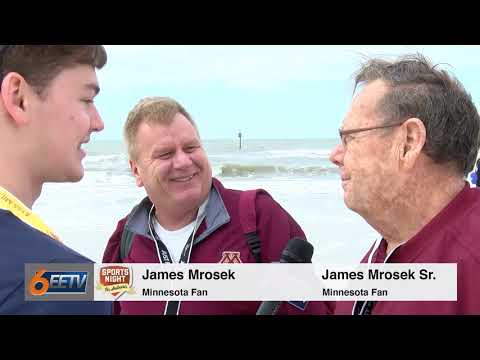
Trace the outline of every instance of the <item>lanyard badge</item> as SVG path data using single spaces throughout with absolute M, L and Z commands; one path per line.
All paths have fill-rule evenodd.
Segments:
M 161 240 L 155 230 L 153 223 L 154 219 L 152 215 L 154 209 L 154 205 L 152 205 L 149 215 L 148 222 L 150 233 L 155 242 L 157 251 L 158 258 L 160 263 L 173 263 L 173 260 L 165 244 Z M 198 219 L 197 217 L 196 222 L 193 230 L 186 243 L 182 251 L 179 263 L 189 263 L 192 249 L 193 245 L 193 240 L 197 229 Z M 165 310 L 164 315 L 178 315 L 179 313 L 180 301 L 167 301 L 165 306 Z
M 42 220 L 18 199 L 12 194 L 4 188 L 0 187 L 0 209 L 9 211 L 16 217 L 26 224 L 54 239 L 60 241 L 59 237 L 55 234 L 53 230 L 48 227 Z

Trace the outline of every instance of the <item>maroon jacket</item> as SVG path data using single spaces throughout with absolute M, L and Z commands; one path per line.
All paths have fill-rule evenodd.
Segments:
M 239 201 L 241 191 L 224 188 L 220 182 L 214 178 L 209 200 L 206 210 L 206 217 L 202 222 L 196 234 L 190 260 L 191 263 L 218 263 L 222 258 L 223 252 L 240 252 L 240 262 L 253 263 L 256 261 L 251 253 L 241 226 L 239 216 Z M 255 208 L 258 234 L 261 240 L 261 250 L 262 262 L 266 263 L 279 261 L 281 254 L 289 239 L 299 236 L 305 239 L 305 235 L 300 227 L 286 211 L 266 193 L 260 193 L 256 199 Z M 103 263 L 120 263 L 120 240 L 125 225 L 136 234 L 133 240 L 131 250 L 128 256 L 123 262 L 128 263 L 159 263 L 154 242 L 148 231 L 147 216 L 151 206 L 150 200 L 146 198 L 133 210 L 127 224 L 127 218 L 120 220 L 115 231 L 109 240 L 103 258 Z M 247 314 L 254 315 L 261 302 L 209 301 L 181 301 L 179 315 L 190 314 L 234 315 Z M 147 302 L 121 301 L 115 303 L 115 314 L 164 314 L 165 302 Z M 326 314 L 333 312 L 328 303 L 320 302 L 308 302 L 304 312 L 289 304 L 282 304 L 279 310 L 279 314 Z
M 457 263 L 457 301 L 386 301 L 378 302 L 373 306 L 372 314 L 448 314 L 452 315 L 461 314 L 480 314 L 480 189 L 470 188 L 467 183 L 464 188 L 448 205 L 409 241 L 395 249 L 386 262 L 391 263 Z M 386 256 L 386 242 L 383 238 L 372 258 L 372 263 L 384 263 Z M 335 314 L 352 314 L 353 302 L 337 302 Z M 362 261 L 367 263 L 372 247 Z

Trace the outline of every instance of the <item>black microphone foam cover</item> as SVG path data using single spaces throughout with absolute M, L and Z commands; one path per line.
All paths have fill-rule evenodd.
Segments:
M 287 245 L 281 254 L 280 263 L 310 263 L 312 259 L 314 249 L 312 245 L 304 239 L 298 237 L 294 237 L 288 241 Z

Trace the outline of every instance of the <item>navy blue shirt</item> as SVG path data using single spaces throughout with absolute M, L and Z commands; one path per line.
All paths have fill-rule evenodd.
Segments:
M 47 315 L 51 314 L 60 315 L 111 315 L 112 302 L 74 301 L 25 301 L 25 293 L 24 276 L 26 263 L 92 263 L 92 261 L 64 245 L 21 221 L 8 211 L 0 210 L 0 314 L 16 314 L 29 315 L 40 314 Z

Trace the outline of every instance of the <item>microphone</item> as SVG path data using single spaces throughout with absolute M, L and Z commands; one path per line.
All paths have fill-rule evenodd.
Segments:
M 295 237 L 289 240 L 281 255 L 280 263 L 311 263 L 312 256 L 314 250 L 312 245 L 304 239 L 297 237 Z M 263 301 L 259 307 L 255 315 L 274 315 L 277 313 L 278 309 L 282 302 L 283 301 Z

